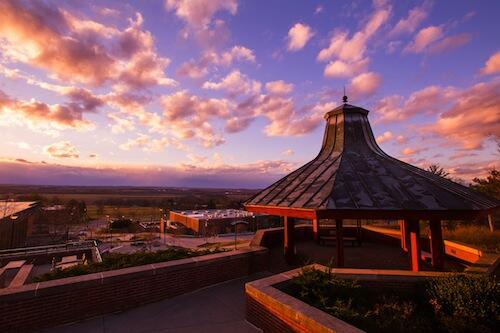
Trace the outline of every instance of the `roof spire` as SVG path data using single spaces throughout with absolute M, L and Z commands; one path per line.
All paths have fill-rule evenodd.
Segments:
M 343 88 L 344 94 L 343 99 L 342 99 L 344 104 L 346 104 L 348 101 L 348 97 L 346 95 L 345 86 L 345 84 Z

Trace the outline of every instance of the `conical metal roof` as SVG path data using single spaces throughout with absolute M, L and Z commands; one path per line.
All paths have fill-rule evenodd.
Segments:
M 346 103 L 325 114 L 327 124 L 321 149 L 319 153 L 314 159 L 257 194 L 246 202 L 245 206 L 248 210 L 272 213 L 268 208 L 273 207 L 282 211 L 303 210 L 324 213 L 317 216 L 329 217 L 360 218 L 391 217 L 398 218 L 404 216 L 399 212 L 422 213 L 447 213 L 453 215 L 437 214 L 431 215 L 419 214 L 415 217 L 434 216 L 453 218 L 475 218 L 479 212 L 491 211 L 499 207 L 499 201 L 484 196 L 466 187 L 396 159 L 386 154 L 377 144 L 367 117 L 369 111 Z

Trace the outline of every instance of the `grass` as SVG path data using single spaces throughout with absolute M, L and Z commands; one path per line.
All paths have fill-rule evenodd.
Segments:
M 124 215 L 126 218 L 137 219 L 152 218 L 156 220 L 160 218 L 160 213 L 159 208 L 153 207 L 141 207 L 137 206 L 127 207 L 105 206 L 102 213 L 99 213 L 96 205 L 90 205 L 86 207 L 89 218 L 94 219 L 105 218 L 107 214 L 112 218 L 120 218 Z
M 155 252 L 145 252 L 143 251 L 130 254 L 122 254 L 116 253 L 110 254 L 103 258 L 103 262 L 99 263 L 91 263 L 87 265 L 82 264 L 63 270 L 59 269 L 34 278 L 34 282 L 40 282 L 69 277 L 82 275 L 118 269 L 149 264 L 174 260 L 222 252 L 220 249 L 194 250 L 179 248 L 173 248 Z
M 480 249 L 496 253 L 500 253 L 500 230 L 496 230 L 492 232 L 486 227 L 470 225 L 463 225 L 459 226 L 453 230 L 444 229 L 444 238 L 448 240 L 455 241 L 471 245 Z
M 446 227 L 446 221 L 443 230 L 443 238 L 447 240 L 459 242 L 479 249 L 485 251 L 497 253 L 500 253 L 500 230 L 490 231 L 489 227 L 478 225 L 470 225 L 460 224 L 452 229 Z M 429 231 L 427 227 L 428 223 L 422 223 L 420 232 L 423 237 L 427 237 L 429 235 Z M 377 225 L 377 227 L 392 229 L 399 229 L 399 225 Z

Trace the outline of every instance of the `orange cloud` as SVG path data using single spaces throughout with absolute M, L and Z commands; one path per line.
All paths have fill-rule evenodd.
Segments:
M 481 74 L 488 75 L 493 74 L 500 73 L 500 51 L 498 51 L 492 55 L 486 62 L 485 66 L 480 70 Z
M 44 147 L 44 152 L 48 155 L 54 158 L 65 158 L 78 159 L 80 154 L 74 145 L 73 145 L 68 141 L 60 141 Z
M 129 27 L 122 31 L 91 20 L 82 19 L 63 9 L 51 6 L 42 1 L 26 2 L 7 0 L 0 2 L 0 35 L 6 43 L 1 48 L 2 53 L 8 60 L 25 63 L 48 70 L 53 76 L 62 80 L 100 86 L 107 82 L 118 83 L 136 88 L 154 84 L 172 85 L 176 82 L 166 77 L 164 71 L 170 60 L 157 56 L 154 49 L 154 42 L 151 33 L 142 30 L 142 16 L 137 14 L 136 20 L 132 21 Z

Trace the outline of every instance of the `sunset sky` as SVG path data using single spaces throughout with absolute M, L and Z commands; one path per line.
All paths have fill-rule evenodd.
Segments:
M 490 167 L 500 168 L 500 1 L 296 1 L 180 0 L 152 1 L 37 1 L 1 0 L 0 8 L 0 183 L 97 185 L 193 186 L 212 187 L 263 187 L 313 158 L 319 150 L 324 127 L 323 115 L 341 102 L 343 85 L 351 103 L 370 110 L 369 118 L 378 143 L 390 155 L 424 168 L 431 163 L 439 163 L 455 177 L 468 181 L 475 176 L 483 176 Z

